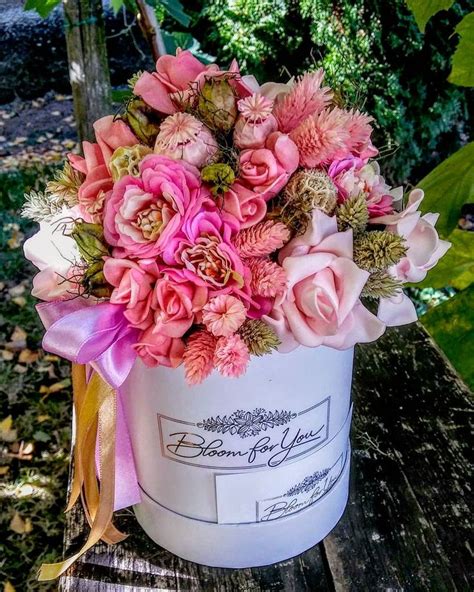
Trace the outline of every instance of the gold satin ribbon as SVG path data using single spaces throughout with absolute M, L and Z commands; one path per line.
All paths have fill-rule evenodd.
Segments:
M 63 573 L 81 556 L 101 539 L 107 543 L 116 543 L 127 537 L 112 525 L 115 487 L 116 393 L 95 371 L 88 383 L 86 379 L 86 366 L 74 364 L 72 370 L 74 405 L 76 417 L 76 432 L 74 452 L 74 472 L 69 501 L 66 511 L 70 510 L 81 496 L 86 517 L 91 528 L 87 541 L 75 555 L 61 562 L 42 565 L 37 580 L 44 581 L 55 579 Z M 99 445 L 100 487 L 97 481 L 95 457 L 96 443 L 98 437 Z

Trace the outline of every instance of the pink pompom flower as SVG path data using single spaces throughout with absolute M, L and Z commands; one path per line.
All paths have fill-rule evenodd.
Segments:
M 224 376 L 232 378 L 237 378 L 245 373 L 247 367 L 250 360 L 249 350 L 244 342 L 237 333 L 228 337 L 221 337 L 218 339 L 214 355 L 214 367 Z
M 238 330 L 245 320 L 246 316 L 246 309 L 242 302 L 234 296 L 228 295 L 220 295 L 211 299 L 203 308 L 202 319 L 205 326 L 212 334 L 219 337 L 222 336 L 228 337 Z

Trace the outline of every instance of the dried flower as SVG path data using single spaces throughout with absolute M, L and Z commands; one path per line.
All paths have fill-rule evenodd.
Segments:
M 202 309 L 202 320 L 207 329 L 215 336 L 229 336 L 236 332 L 245 320 L 246 316 L 246 309 L 240 300 L 233 296 L 229 295 L 220 295 L 211 299 Z
M 85 268 L 81 281 L 83 293 L 100 298 L 109 298 L 113 291 L 113 287 L 106 281 L 104 273 L 104 261 L 100 259 L 89 265 Z
M 66 161 L 62 170 L 57 172 L 56 173 L 53 180 L 49 181 L 46 186 L 46 193 L 56 197 L 60 201 L 70 207 L 75 206 L 78 202 L 78 191 L 85 178 L 84 174 L 72 167 L 70 163 Z
M 261 320 L 254 320 L 248 319 L 238 331 L 239 335 L 247 346 L 252 355 L 260 356 L 271 353 L 274 350 L 281 344 L 276 334 L 271 327 Z
M 279 124 L 279 129 L 285 133 L 289 133 L 299 126 L 307 117 L 321 112 L 330 102 L 332 97 L 332 93 L 329 87 L 321 87 L 324 75 L 324 71 L 320 69 L 315 72 L 306 74 L 300 77 L 288 93 L 283 95 L 277 99 L 274 110 L 274 114 Z
M 133 98 L 128 104 L 125 113 L 121 115 L 121 119 L 126 122 L 140 141 L 149 146 L 153 146 L 159 130 L 160 121 L 155 111 L 148 106 L 144 101 L 138 98 Z
M 114 183 L 126 175 L 130 175 L 135 177 L 139 177 L 139 165 L 142 159 L 147 155 L 152 153 L 152 151 L 149 147 L 139 144 L 132 146 L 126 146 L 117 148 L 112 155 L 109 163 L 109 167 Z
M 240 231 L 235 238 L 235 246 L 240 256 L 245 258 L 252 257 L 261 257 L 266 256 L 283 247 L 290 237 L 290 232 L 286 225 L 280 222 L 268 220 L 257 223 L 253 226 Z
M 272 114 L 273 100 L 269 99 L 258 93 L 254 93 L 254 94 L 238 101 L 238 110 L 246 121 L 250 123 L 261 123 L 267 119 Z
M 291 139 L 295 142 L 299 150 L 300 158 L 300 164 L 310 168 L 327 164 L 338 155 L 338 152 L 345 148 L 349 140 L 349 133 L 347 127 L 348 113 L 336 107 L 331 110 L 326 109 L 320 113 L 312 115 L 306 119 L 295 129 L 290 134 Z
M 245 261 L 251 271 L 252 277 L 250 285 L 253 294 L 264 297 L 274 297 L 285 290 L 287 281 L 284 269 L 279 265 L 266 258 L 253 258 Z
M 354 235 L 364 231 L 366 229 L 369 218 L 369 214 L 365 195 L 362 193 L 354 197 L 349 198 L 340 204 L 337 208 L 336 213 L 339 231 L 343 231 L 352 228 Z
M 208 128 L 200 121 L 188 113 L 183 113 L 179 112 L 167 117 L 161 125 L 160 130 L 157 136 L 154 151 L 155 153 L 177 159 L 182 159 L 199 168 L 211 162 L 218 152 L 218 144 Z
M 21 210 L 21 216 L 39 223 L 43 221 L 48 221 L 61 211 L 65 205 L 63 201 L 58 199 L 54 196 L 45 192 L 38 192 L 33 190 L 28 194 L 24 194 L 25 202 Z
M 109 255 L 109 247 L 105 241 L 102 226 L 99 224 L 88 223 L 80 220 L 75 220 L 71 231 L 69 235 L 73 238 L 77 245 L 81 257 L 86 263 L 91 264 L 101 261 L 103 257 Z
M 228 164 L 222 163 L 218 163 L 214 164 L 211 164 L 204 167 L 201 172 L 201 176 L 202 180 L 211 186 L 210 190 L 214 196 L 221 195 L 227 192 L 235 180 L 235 174 L 232 168 Z
M 217 342 L 216 348 L 214 354 L 214 367 L 224 376 L 234 378 L 241 376 L 245 372 L 250 359 L 249 351 L 245 343 L 237 333 L 228 337 L 220 337 Z
M 404 238 L 389 232 L 376 230 L 374 231 L 366 232 L 356 237 L 354 244 L 354 262 L 361 268 L 371 272 L 383 270 L 397 263 L 406 253 L 407 249 Z
M 207 78 L 200 91 L 198 106 L 199 115 L 208 126 L 213 130 L 219 130 L 227 133 L 233 126 L 237 116 L 237 112 L 235 92 L 226 76 L 214 76 Z
M 213 369 L 214 365 L 213 360 L 217 342 L 217 339 L 207 331 L 201 330 L 192 334 L 188 339 L 184 353 L 183 359 L 185 371 L 185 377 L 188 384 L 193 385 L 200 384 L 203 380 L 209 376 Z
M 370 298 L 390 298 L 396 295 L 401 289 L 401 282 L 385 271 L 379 271 L 371 273 L 362 291 L 361 295 Z

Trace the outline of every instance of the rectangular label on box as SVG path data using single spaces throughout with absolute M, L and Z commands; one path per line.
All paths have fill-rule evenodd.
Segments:
M 216 414 L 194 423 L 157 414 L 161 451 L 163 456 L 173 461 L 198 467 L 223 470 L 236 470 L 262 468 L 275 468 L 307 455 L 321 446 L 328 440 L 331 397 L 329 396 L 317 404 L 304 410 L 279 409 L 269 410 L 261 408 L 250 410 L 237 410 L 230 414 L 224 415 Z
M 308 456 L 277 468 L 248 473 L 219 474 L 215 475 L 218 522 L 224 524 L 233 524 L 266 521 L 282 518 L 302 510 L 318 501 L 332 489 L 342 473 L 347 459 L 352 407 L 340 431 L 331 440 Z

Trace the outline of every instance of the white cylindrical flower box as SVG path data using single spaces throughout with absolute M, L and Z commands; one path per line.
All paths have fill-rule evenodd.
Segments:
M 148 369 L 138 360 L 123 387 L 123 397 L 143 501 L 134 508 L 139 524 L 156 543 L 185 559 L 212 566 L 241 568 L 270 564 L 299 554 L 324 538 L 339 520 L 347 503 L 350 457 L 349 435 L 351 416 L 351 386 L 353 350 L 339 351 L 323 347 L 312 349 L 302 347 L 290 354 L 276 354 L 252 359 L 245 375 L 238 379 L 226 379 L 215 373 L 198 386 L 190 387 L 185 383 L 183 367 L 174 370 L 166 368 Z

